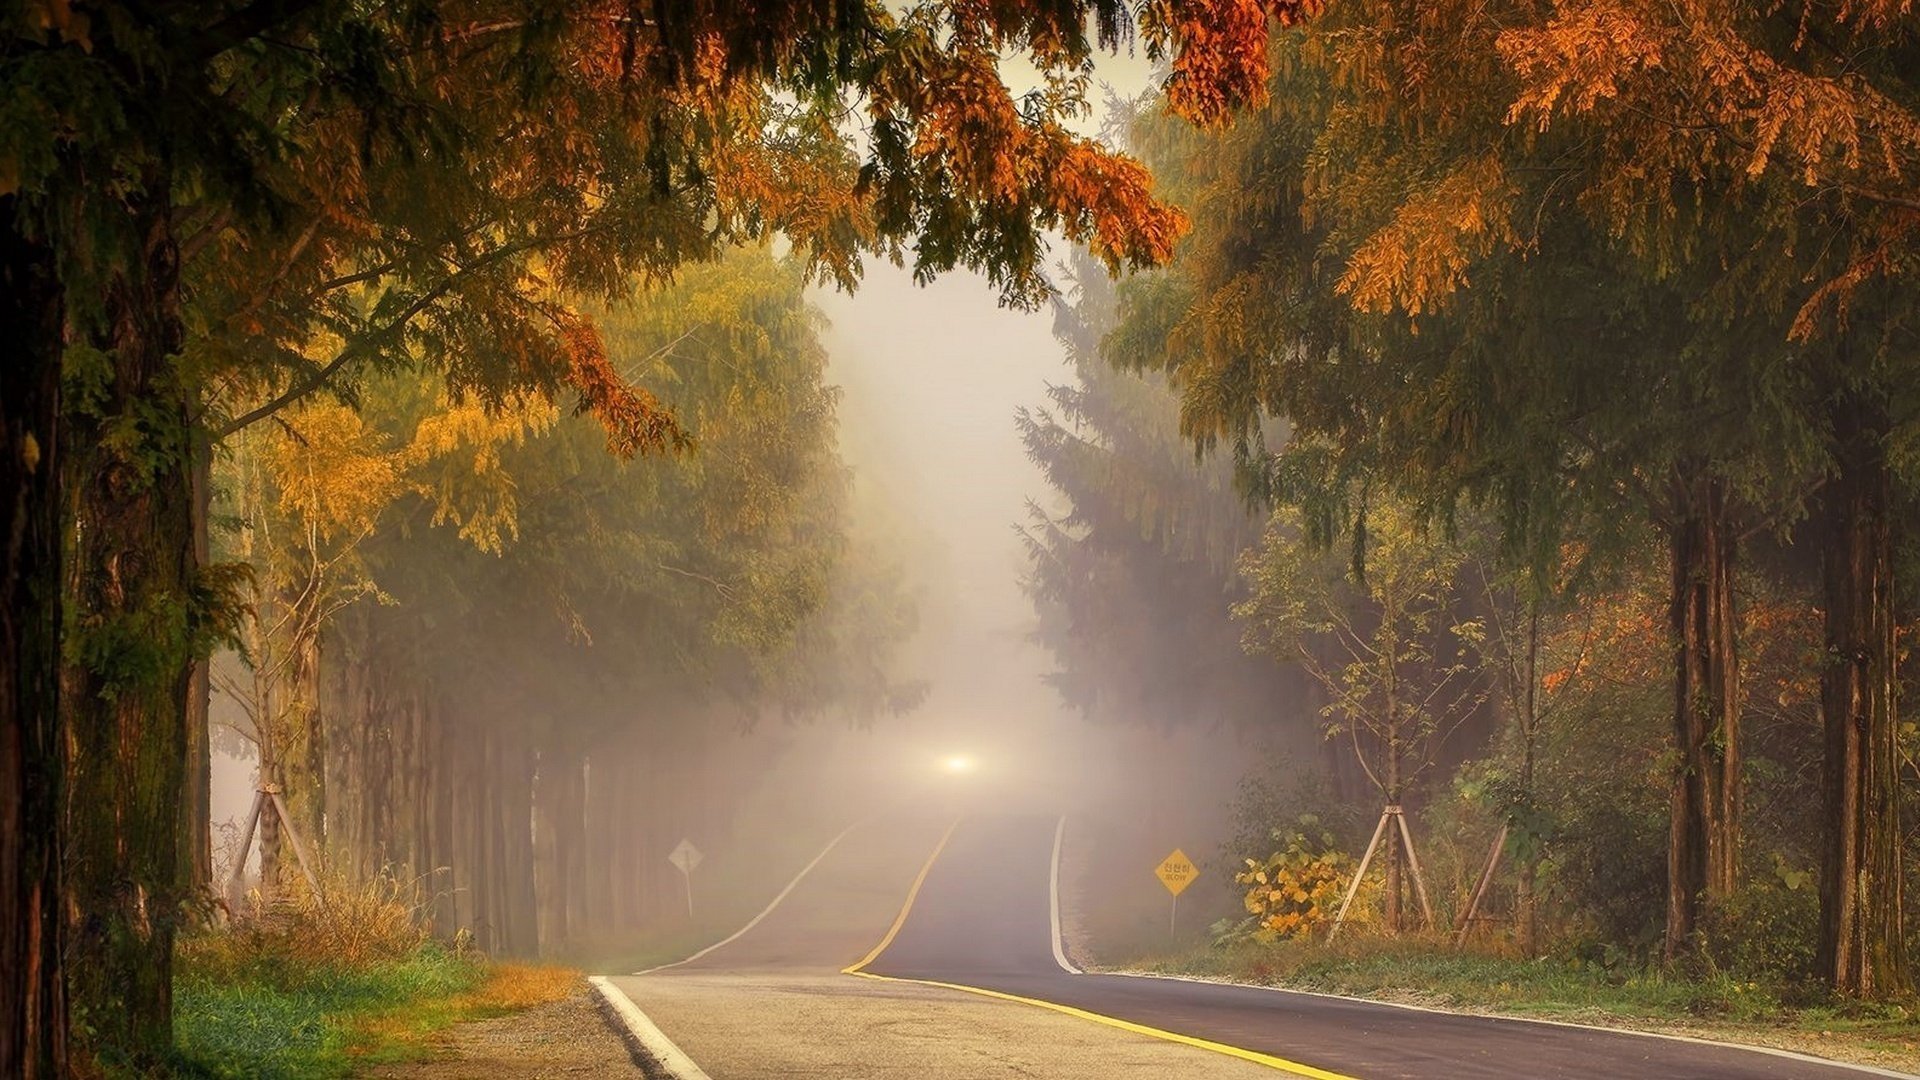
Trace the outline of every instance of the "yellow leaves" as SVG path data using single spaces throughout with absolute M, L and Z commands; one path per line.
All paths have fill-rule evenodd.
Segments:
M 502 460 L 502 450 L 548 431 L 558 420 L 558 409 L 546 398 L 524 393 L 494 407 L 470 398 L 446 402 L 444 410 L 428 417 L 418 425 L 411 443 L 396 457 L 408 465 L 414 488 L 433 504 L 433 525 L 454 524 L 460 537 L 482 551 L 497 554 L 518 534 L 517 486 Z
M 498 553 L 517 533 L 517 497 L 501 451 L 550 430 L 558 419 L 558 409 L 544 397 L 525 393 L 493 406 L 473 398 L 449 398 L 442 394 L 436 411 L 419 422 L 409 442 L 397 449 L 349 406 L 331 401 L 313 401 L 290 411 L 281 425 L 260 428 L 258 455 L 277 513 L 307 538 L 306 545 L 345 550 L 373 532 L 382 514 L 401 497 L 414 493 L 430 501 L 434 525 L 453 524 L 461 537 L 483 551 Z
M 1317 849 L 1298 833 L 1286 848 L 1263 861 L 1245 860 L 1247 869 L 1236 875 L 1235 882 L 1249 887 L 1242 898 L 1245 910 L 1256 919 L 1259 930 L 1269 936 L 1289 938 L 1306 936 L 1328 923 L 1336 912 L 1350 877 L 1349 859 L 1337 851 Z
M 1488 155 L 1468 162 L 1398 207 L 1389 223 L 1367 238 L 1353 254 L 1337 287 L 1359 309 L 1383 312 L 1397 307 L 1418 315 L 1464 284 L 1472 263 L 1498 247 L 1517 241 L 1509 220 L 1515 189 L 1496 156 Z
M 283 423 L 265 429 L 259 455 L 277 493 L 280 511 L 328 542 L 342 536 L 358 537 L 371 531 L 380 512 L 406 489 L 396 457 L 383 449 L 378 434 L 367 429 L 358 411 L 337 402 L 316 400 L 289 412 Z

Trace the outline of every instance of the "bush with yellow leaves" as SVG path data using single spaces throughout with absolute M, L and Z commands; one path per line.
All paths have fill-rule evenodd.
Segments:
M 1245 858 L 1245 869 L 1235 875 L 1236 882 L 1246 887 L 1244 903 L 1250 918 L 1229 936 L 1247 936 L 1263 941 L 1304 938 L 1328 926 L 1337 912 L 1341 898 L 1353 874 L 1353 859 L 1335 848 L 1331 834 L 1321 829 L 1318 819 L 1308 814 L 1299 819 L 1298 827 L 1290 831 L 1274 830 L 1273 838 L 1283 846 L 1262 860 Z

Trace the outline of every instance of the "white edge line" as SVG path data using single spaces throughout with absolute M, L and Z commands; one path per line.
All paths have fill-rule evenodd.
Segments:
M 1843 1061 L 1781 1048 L 1670 1033 L 1584 1023 L 1573 1021 L 1485 1012 L 1474 1012 L 1278 986 L 1236 982 L 1185 975 L 1132 971 L 1102 971 L 1095 974 L 1133 978 L 1188 982 L 1237 987 L 1281 994 L 1294 994 L 1411 1011 L 1516 1023 L 1543 1025 L 1688 1043 L 1751 1052 L 1898 1080 L 1920 1080 L 1920 1076 L 1871 1065 Z
M 699 959 L 735 941 L 750 931 L 774 911 L 794 889 L 861 821 L 856 820 L 837 835 L 773 898 L 771 902 L 748 922 L 729 936 L 679 960 L 638 971 L 633 975 L 644 975 L 680 966 Z
M 709 1076 L 668 1038 L 638 1007 L 630 998 L 606 977 L 595 975 L 589 980 L 640 1047 L 674 1080 L 712 1080 Z
M 1069 961 L 1064 951 L 1060 897 L 1060 872 L 1064 831 L 1067 819 L 1064 815 L 1059 818 L 1056 828 L 1052 854 L 1050 881 L 1050 903 L 1051 943 L 1054 958 L 1060 967 L 1068 973 L 1077 975 L 1084 973 Z

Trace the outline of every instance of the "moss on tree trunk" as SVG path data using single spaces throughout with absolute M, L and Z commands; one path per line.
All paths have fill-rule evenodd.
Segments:
M 1839 992 L 1868 997 L 1896 996 L 1911 991 L 1912 979 L 1902 936 L 1903 880 L 1900 862 L 1897 685 L 1892 548 L 1891 479 L 1882 444 L 1885 421 L 1880 409 L 1857 399 L 1843 400 L 1833 412 L 1839 470 L 1822 502 L 1827 526 L 1824 565 L 1826 662 L 1822 670 L 1824 838 L 1820 877 L 1821 914 L 1818 964 L 1823 975 Z
M 71 514 L 67 576 L 68 634 L 62 689 L 69 760 L 67 882 L 70 907 L 68 985 L 76 1022 L 84 1025 L 93 1057 L 137 1068 L 154 1067 L 170 1053 L 172 946 L 180 903 L 188 886 L 177 844 L 187 748 L 184 711 L 196 621 L 186 405 L 171 362 L 181 345 L 176 253 L 164 197 L 169 188 L 164 169 L 155 165 L 129 202 L 137 256 L 104 291 L 103 322 L 93 336 L 97 350 L 68 371 L 70 449 L 67 477 Z

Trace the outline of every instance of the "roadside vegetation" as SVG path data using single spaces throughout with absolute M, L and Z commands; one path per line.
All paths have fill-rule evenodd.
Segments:
M 206 927 L 182 937 L 175 975 L 176 1070 L 187 1077 L 340 1078 L 377 1064 L 421 1059 L 433 1053 L 433 1036 L 454 1023 L 502 1015 L 568 996 L 580 988 L 581 975 L 570 968 L 495 962 L 474 950 L 466 934 L 446 943 L 432 938 L 408 892 L 386 879 L 356 888 L 330 885 L 323 905 L 305 888 L 287 890 L 266 913 Z

